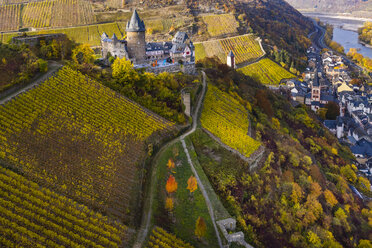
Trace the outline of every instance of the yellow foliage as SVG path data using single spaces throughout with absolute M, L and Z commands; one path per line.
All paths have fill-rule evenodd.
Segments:
M 198 217 L 197 221 L 196 222 L 195 234 L 199 239 L 205 236 L 206 232 L 206 227 L 207 229 L 205 221 L 202 217 Z
M 172 211 L 174 206 L 173 201 L 173 199 L 169 197 L 166 198 L 165 208 L 170 212 Z
M 247 135 L 249 123 L 248 117 L 249 118 L 247 109 L 235 98 L 231 96 L 231 95 L 220 90 L 216 86 L 209 84 L 204 103 L 204 106 L 201 117 L 201 123 L 203 127 L 216 136 L 224 143 L 248 157 L 260 146 L 260 143 Z
M 323 193 L 324 197 L 325 197 L 326 201 L 331 207 L 335 206 L 338 202 L 334 195 L 330 190 L 326 189 Z
M 170 158 L 167 163 L 167 166 L 169 170 L 171 170 L 175 168 L 175 164 L 173 160 Z
M 190 177 L 187 182 L 188 185 L 187 188 L 190 192 L 191 193 L 193 193 L 197 188 L 197 180 L 194 176 L 190 176 Z
M 249 76 L 263 84 L 274 85 L 278 85 L 282 79 L 296 78 L 296 76 L 292 74 L 271 60 L 267 58 L 263 59 L 262 59 L 258 62 L 244 67 L 238 70 L 245 74 L 245 75 Z

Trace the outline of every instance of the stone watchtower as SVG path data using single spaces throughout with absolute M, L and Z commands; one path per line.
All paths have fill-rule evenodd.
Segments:
M 235 60 L 235 56 L 233 52 L 231 51 L 230 51 L 227 56 L 227 65 L 232 68 L 235 69 L 236 67 Z
M 127 24 L 126 28 L 127 36 L 127 42 L 128 54 L 130 59 L 137 64 L 143 63 L 145 61 L 146 57 L 146 52 L 145 31 L 146 31 L 144 22 L 140 19 L 138 14 L 136 10 L 134 10 L 133 14 L 130 20 Z

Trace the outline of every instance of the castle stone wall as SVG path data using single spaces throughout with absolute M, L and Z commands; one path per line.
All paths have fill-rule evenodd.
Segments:
M 165 72 L 172 73 L 181 71 L 187 74 L 195 74 L 196 72 L 195 67 L 195 63 L 190 63 L 182 65 L 177 63 L 174 64 L 165 66 L 147 67 L 146 68 L 145 67 L 146 71 L 158 74 L 159 73 Z
M 133 58 L 133 62 L 137 64 L 141 64 L 141 63 L 145 62 L 146 56 L 146 49 L 145 32 L 127 32 L 127 45 L 129 58 L 132 60 Z

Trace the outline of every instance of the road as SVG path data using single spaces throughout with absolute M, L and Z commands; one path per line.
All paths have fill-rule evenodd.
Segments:
M 319 25 L 318 24 L 315 20 L 313 20 L 316 30 L 310 34 L 308 35 L 311 36 L 315 31 L 316 33 L 313 40 L 313 45 L 320 50 L 321 50 L 324 48 L 326 48 L 332 50 L 326 45 L 324 41 L 325 33 L 326 32 L 324 28 Z M 348 65 L 350 65 L 354 68 L 359 71 L 363 71 L 363 68 L 356 64 L 346 56 L 338 53 L 334 51 L 335 53 L 339 55 L 346 61 Z
M 174 139 L 165 144 L 158 152 L 155 156 L 153 160 L 153 166 L 150 185 L 147 202 L 145 202 L 143 213 L 143 219 L 135 242 L 132 248 L 141 248 L 148 234 L 151 223 L 152 211 L 152 207 L 154 199 L 154 189 L 157 187 L 155 179 L 156 177 L 156 168 L 157 162 L 161 154 L 170 146 L 177 142 L 181 141 L 185 151 L 190 166 L 196 177 L 201 191 L 205 199 L 216 233 L 220 247 L 222 248 L 222 244 L 220 236 L 216 226 L 215 221 L 213 209 L 207 193 L 204 186 L 199 178 L 199 176 L 193 165 L 187 148 L 184 139 L 193 133 L 197 128 L 199 112 L 205 95 L 207 86 L 206 79 L 206 74 L 202 71 L 203 78 L 202 87 L 203 85 L 202 91 L 199 98 L 194 112 L 192 116 L 193 122 L 190 130 L 189 130 L 181 136 Z
M 51 62 L 50 62 L 48 66 L 49 68 L 48 72 L 43 75 L 35 80 L 31 83 L 24 87 L 0 100 L 0 105 L 2 105 L 10 100 L 15 97 L 22 93 L 27 91 L 43 82 L 50 77 L 63 66 L 53 61 Z

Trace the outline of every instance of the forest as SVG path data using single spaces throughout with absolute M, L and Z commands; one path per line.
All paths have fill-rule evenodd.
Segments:
M 221 90 L 238 95 L 252 104 L 249 113 L 252 127 L 255 131 L 255 138 L 266 146 L 266 157 L 256 169 L 250 169 L 247 163 L 222 148 L 201 131 L 194 134 L 192 139 L 200 162 L 209 179 L 229 210 L 236 215 L 240 228 L 247 236 L 251 244 L 258 247 L 370 247 L 370 234 L 371 206 L 352 193 L 350 186 L 354 186 L 363 193 L 369 195 L 370 182 L 357 174 L 357 170 L 352 161 L 353 157 L 348 147 L 339 144 L 337 140 L 316 118 L 305 106 L 292 107 L 287 100 L 263 88 L 250 78 L 221 64 L 208 60 L 205 65 L 210 68 L 206 71 L 212 82 Z
M 372 22 L 368 22 L 368 21 L 364 23 L 363 27 L 361 27 L 358 31 L 359 35 L 359 39 L 363 42 L 368 45 L 372 45 Z

